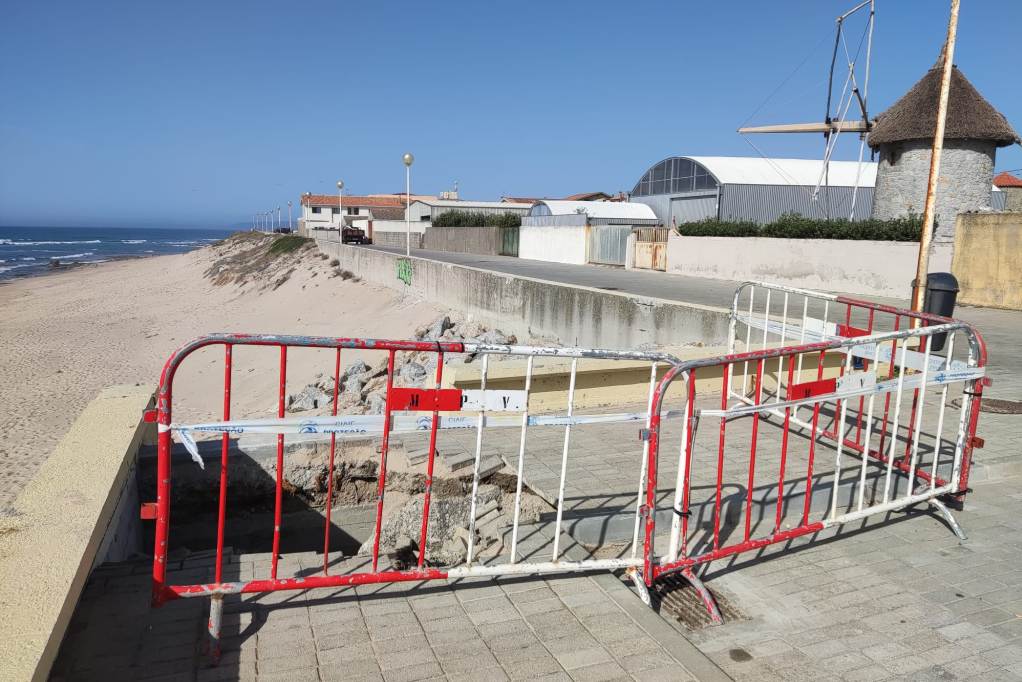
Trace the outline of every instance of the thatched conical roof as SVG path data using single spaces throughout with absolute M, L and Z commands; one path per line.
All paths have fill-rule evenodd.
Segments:
M 888 109 L 879 115 L 868 136 L 869 145 L 875 149 L 881 145 L 907 140 L 932 139 L 934 135 L 941 78 L 941 59 L 937 64 L 903 96 Z M 953 66 L 950 86 L 945 139 L 968 139 L 994 141 L 999 147 L 1021 142 L 1019 136 L 1001 113 L 996 110 L 976 89 L 957 68 Z

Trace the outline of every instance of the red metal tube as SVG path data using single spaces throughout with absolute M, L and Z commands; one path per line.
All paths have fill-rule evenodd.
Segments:
M 802 521 L 802 525 L 806 525 L 808 521 L 812 499 L 813 475 L 813 469 L 815 453 L 816 437 L 821 403 L 817 401 L 814 404 L 807 465 L 806 488 Z M 817 380 L 822 380 L 826 350 L 821 350 L 818 363 L 818 367 Z
M 789 405 L 785 409 L 779 469 L 779 479 L 778 483 L 776 517 L 774 531 L 775 533 L 779 531 L 783 514 L 784 489 L 786 461 L 790 426 L 791 408 Z M 793 382 L 794 366 L 795 362 L 789 362 L 787 384 L 785 400 L 790 400 L 790 388 Z
M 420 537 L 418 560 L 417 564 L 420 569 L 423 567 L 426 548 L 431 497 L 431 490 L 433 478 L 439 415 L 438 410 L 434 409 L 432 415 L 427 466 L 424 495 L 423 514 Z M 441 386 L 444 357 L 442 351 L 437 354 L 436 388 L 439 392 Z
M 280 534 L 282 522 L 282 501 L 284 458 L 284 434 L 277 434 L 277 446 L 274 519 L 273 540 L 271 563 L 271 578 L 276 580 L 280 545 Z M 280 345 L 279 389 L 278 394 L 278 418 L 283 418 L 285 413 L 286 387 L 287 345 Z
M 390 350 L 388 356 L 388 362 L 383 432 L 382 436 L 380 468 L 378 479 L 378 494 L 372 558 L 372 572 L 377 573 L 380 540 L 384 502 L 387 457 L 389 449 L 389 434 L 391 427 L 391 414 L 393 379 L 395 359 L 395 350 Z
M 335 468 L 336 434 L 332 433 L 330 439 L 330 445 L 328 469 L 327 496 L 325 515 L 323 566 L 324 575 L 329 572 L 329 546 L 331 522 L 332 502 Z M 337 348 L 335 352 L 335 363 L 334 380 L 331 415 L 337 417 L 341 358 L 341 349 Z
M 659 443 L 659 432 L 661 420 L 660 413 L 660 406 L 662 402 L 662 394 L 654 396 L 654 403 L 656 410 L 650 418 L 649 433 L 649 446 L 647 454 L 647 468 L 644 546 L 644 565 L 643 576 L 646 585 L 651 587 L 654 575 L 654 546 L 657 470 Z M 658 394 L 661 386 L 666 387 L 673 378 L 673 374 L 669 372 L 656 390 Z
M 726 423 L 726 419 L 723 415 L 720 419 L 719 434 L 719 441 L 714 513 L 713 544 L 715 550 L 719 548 L 719 535 L 723 474 Z M 722 370 L 721 410 L 727 410 L 727 390 L 731 365 L 725 364 Z
M 745 518 L 744 540 L 748 541 L 751 533 L 752 503 L 753 492 L 755 483 L 755 468 L 757 448 L 759 416 L 759 412 L 754 412 L 752 416 L 752 424 L 749 469 L 747 487 L 747 500 Z M 760 359 L 757 364 L 757 370 L 755 382 L 755 406 L 760 404 L 762 381 L 764 366 L 764 360 Z
M 229 440 L 228 433 L 223 433 L 222 438 L 220 473 L 218 520 L 215 575 L 215 579 L 218 583 L 222 581 L 222 571 L 227 495 Z M 227 422 L 230 418 L 231 392 L 232 347 L 229 343 L 225 345 L 224 390 L 223 413 L 223 420 Z

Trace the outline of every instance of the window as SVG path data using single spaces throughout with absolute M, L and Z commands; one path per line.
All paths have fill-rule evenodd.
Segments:
M 311 208 L 311 212 L 314 214 L 320 214 L 321 212 L 321 207 L 316 206 Z
M 340 209 L 338 208 L 331 208 L 331 214 L 333 215 L 337 215 L 340 213 Z
M 349 215 L 359 215 L 360 209 L 359 207 L 352 207 L 348 206 L 350 207 L 346 207 L 346 214 Z

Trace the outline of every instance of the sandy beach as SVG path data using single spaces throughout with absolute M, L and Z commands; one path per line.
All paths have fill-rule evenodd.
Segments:
M 0 509 L 11 502 L 85 406 L 105 386 L 129 383 L 156 386 L 163 363 L 173 350 L 198 335 L 213 332 L 290 333 L 318 335 L 405 338 L 444 312 L 415 298 L 404 298 L 391 290 L 344 278 L 326 261 L 310 254 L 283 254 L 246 272 L 224 247 L 212 246 L 185 254 L 109 263 L 13 281 L 0 287 L 0 456 Z M 234 361 L 235 416 L 267 414 L 274 408 L 275 374 L 268 369 L 277 367 L 275 348 L 236 351 Z M 174 385 L 189 393 L 182 408 L 208 414 L 222 398 L 222 350 L 210 348 L 191 360 Z M 332 351 L 305 351 L 288 358 L 289 392 L 299 390 L 319 372 L 332 372 Z M 357 353 L 346 353 L 344 364 L 356 359 Z

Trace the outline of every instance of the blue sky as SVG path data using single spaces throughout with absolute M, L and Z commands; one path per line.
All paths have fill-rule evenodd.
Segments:
M 302 191 L 331 192 L 339 176 L 351 194 L 398 191 L 405 185 L 401 153 L 414 152 L 413 191 L 436 194 L 458 181 L 463 198 L 494 199 L 503 194 L 559 197 L 573 192 L 629 190 L 649 165 L 671 154 L 754 155 L 758 153 L 734 130 L 755 113 L 750 123 L 814 121 L 823 116 L 826 74 L 835 16 L 854 3 L 850 0 L 800 0 L 785 2 L 419 2 L 28 2 L 5 2 L 0 39 L 0 224 L 228 226 L 250 220 L 253 212 L 295 200 Z M 879 0 L 870 113 L 884 110 L 934 63 L 944 36 L 949 2 L 938 0 Z M 963 4 L 956 63 L 988 99 L 1022 130 L 1022 90 L 1018 89 L 1018 29 L 1022 24 L 1022 2 L 971 0 Z M 811 158 L 822 156 L 821 136 L 762 136 L 752 141 L 768 155 Z M 1000 149 L 997 170 L 1022 168 L 1022 148 Z M 840 145 L 839 158 L 854 158 L 858 142 L 850 138 Z M 849 41 L 858 37 L 858 24 L 849 27 Z

